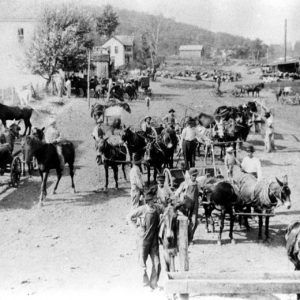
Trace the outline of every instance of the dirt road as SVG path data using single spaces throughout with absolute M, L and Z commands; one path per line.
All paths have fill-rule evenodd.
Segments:
M 78 99 L 74 99 L 66 105 L 58 116 L 58 125 L 65 137 L 73 141 L 77 147 L 76 172 L 75 183 L 78 193 L 72 195 L 67 171 L 60 184 L 56 195 L 51 195 L 55 179 L 54 172 L 50 178 L 48 190 L 49 194 L 43 208 L 39 209 L 35 206 L 39 194 L 40 182 L 39 177 L 25 178 L 18 189 L 9 189 L 1 194 L 0 209 L 0 225 L 2 229 L 0 240 L 1 259 L 0 288 L 2 294 L 13 297 L 22 297 L 29 295 L 38 299 L 56 296 L 78 298 L 88 295 L 92 299 L 107 294 L 111 296 L 121 295 L 125 300 L 135 295 L 140 298 L 140 277 L 135 246 L 135 236 L 132 228 L 126 223 L 126 216 L 130 209 L 129 184 L 121 177 L 119 190 L 114 190 L 113 178 L 110 176 L 110 190 L 106 192 L 94 192 L 104 184 L 103 170 L 96 165 L 94 145 L 91 135 L 94 124 L 89 114 L 86 101 Z M 257 230 L 257 223 L 251 222 L 253 229 L 250 233 L 235 228 L 236 245 L 230 245 L 226 240 L 228 236 L 227 225 L 224 235 L 225 243 L 222 247 L 216 246 L 216 234 L 205 234 L 203 223 L 197 228 L 195 245 L 190 247 L 190 270 L 207 271 L 223 271 L 252 270 L 284 271 L 293 269 L 286 256 L 284 246 L 284 229 L 288 223 L 299 218 L 300 205 L 299 200 L 300 189 L 297 185 L 300 167 L 300 133 L 298 128 L 300 108 L 280 107 L 274 104 L 275 98 L 270 91 L 262 91 L 262 97 L 266 104 L 274 108 L 276 120 L 276 138 L 277 153 L 267 154 L 263 152 L 262 136 L 252 134 L 249 139 L 257 149 L 256 155 L 262 160 L 264 177 L 288 175 L 292 193 L 293 206 L 289 212 L 280 207 L 270 225 L 271 240 L 269 244 L 260 244 L 256 242 Z M 209 113 L 213 112 L 218 105 L 231 104 L 237 105 L 248 100 L 229 97 L 216 98 L 212 96 L 209 89 L 180 89 L 164 87 L 159 81 L 151 85 L 155 94 L 148 112 L 144 101 L 132 103 L 132 114 L 123 116 L 125 124 L 137 124 L 144 114 L 162 116 L 172 107 L 183 117 L 186 109 L 181 104 Z M 149 293 L 145 297 L 163 298 L 163 293 L 153 294 Z M 222 88 L 231 88 L 230 83 Z M 239 156 L 243 157 L 244 153 L 240 151 Z M 161 285 L 165 276 L 163 273 Z

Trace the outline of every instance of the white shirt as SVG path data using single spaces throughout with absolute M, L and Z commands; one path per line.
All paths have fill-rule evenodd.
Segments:
M 130 175 L 131 188 L 131 192 L 135 192 L 139 191 L 143 189 L 144 183 L 142 177 L 142 175 L 138 166 L 137 165 L 133 165 L 130 171 Z
M 46 130 L 45 135 L 45 139 L 46 143 L 53 143 L 61 141 L 62 137 L 61 139 L 61 135 L 60 133 L 57 129 L 52 126 L 51 126 Z
M 189 127 L 185 127 L 182 132 L 181 139 L 181 145 L 185 139 L 187 141 L 191 141 L 195 140 L 198 135 L 197 131 L 196 131 L 195 127 L 191 127 L 187 126 Z
M 255 157 L 250 158 L 249 156 L 246 156 L 243 160 L 241 164 L 242 169 L 247 173 L 257 173 L 257 178 L 258 180 L 262 179 L 262 176 L 261 163 L 259 159 Z

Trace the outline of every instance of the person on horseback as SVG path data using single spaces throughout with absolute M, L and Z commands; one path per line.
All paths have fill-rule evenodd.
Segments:
M 62 141 L 62 137 L 60 132 L 57 128 L 56 120 L 54 119 L 50 119 L 50 121 L 46 130 L 45 135 L 45 139 L 46 143 L 48 143 L 53 144 L 56 148 L 60 164 L 61 169 L 63 172 L 65 163 L 64 158 L 62 151 L 62 147 L 60 143 Z
M 232 179 L 233 175 L 233 171 L 234 165 L 240 165 L 240 162 L 235 158 L 234 154 L 234 150 L 232 146 L 231 146 L 226 149 L 226 154 L 224 160 L 225 165 L 227 170 L 228 178 L 231 179 Z
M 261 180 L 262 178 L 262 173 L 261 164 L 260 160 L 253 155 L 254 151 L 255 151 L 253 145 L 249 145 L 246 149 L 246 150 L 248 154 L 242 161 L 241 166 L 242 171 L 246 173 L 251 174 L 257 178 L 257 180 Z
M 170 127 L 170 128 L 174 129 L 176 124 L 177 124 L 177 122 L 175 114 L 175 110 L 173 108 L 169 110 L 168 114 L 163 117 L 162 120 L 166 125 L 166 127 Z
M 152 289 L 158 288 L 157 284 L 159 279 L 161 268 L 159 253 L 159 239 L 158 241 L 160 219 L 160 215 L 163 214 L 163 207 L 155 203 L 155 195 L 152 189 L 146 193 L 145 198 L 145 202 L 146 204 L 136 208 L 129 215 L 129 219 L 134 226 L 138 229 L 138 247 L 140 267 L 142 268 L 143 285 Z M 152 262 L 152 269 L 150 279 L 147 273 L 147 268 L 146 263 L 149 255 Z
M 144 120 L 141 125 L 141 128 L 142 130 L 145 134 L 145 138 L 147 138 L 151 136 L 152 132 L 152 127 L 151 123 L 152 117 L 150 116 L 146 116 L 144 119 Z

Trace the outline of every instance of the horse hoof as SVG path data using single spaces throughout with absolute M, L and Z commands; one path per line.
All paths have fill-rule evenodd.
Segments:
M 221 246 L 222 245 L 221 240 L 218 240 L 217 243 L 217 245 Z
M 236 243 L 235 239 L 231 239 L 231 244 L 236 244 Z
M 270 243 L 270 239 L 269 238 L 266 238 L 262 241 L 265 243 L 269 244 Z
M 56 190 L 53 190 L 52 195 L 55 195 L 56 194 Z
M 74 187 L 72 191 L 73 191 L 73 194 L 76 194 L 76 189 Z

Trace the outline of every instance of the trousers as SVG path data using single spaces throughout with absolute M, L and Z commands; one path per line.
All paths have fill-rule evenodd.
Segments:
M 182 149 L 185 165 L 186 170 L 189 170 L 190 168 L 195 166 L 195 156 L 196 146 L 196 142 L 195 140 L 191 141 L 188 141 L 184 140 L 183 142 Z

